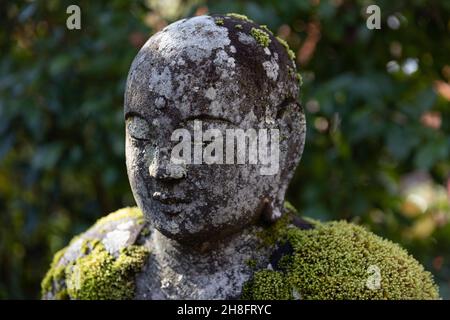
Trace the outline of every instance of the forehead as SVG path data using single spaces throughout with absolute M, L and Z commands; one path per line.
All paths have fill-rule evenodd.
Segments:
M 169 117 L 183 119 L 200 115 L 208 115 L 214 117 L 227 119 L 232 122 L 240 123 L 252 112 L 258 119 L 267 114 L 267 110 L 271 104 L 267 98 L 262 92 L 259 80 L 249 73 L 248 59 L 239 56 L 237 45 L 231 41 L 228 29 L 217 25 L 212 17 L 204 16 L 182 20 L 170 25 L 149 39 L 136 57 L 129 72 L 125 97 L 125 114 L 133 112 L 148 118 Z M 242 40 L 247 43 L 252 40 L 247 38 Z M 274 105 L 279 101 L 272 101 Z

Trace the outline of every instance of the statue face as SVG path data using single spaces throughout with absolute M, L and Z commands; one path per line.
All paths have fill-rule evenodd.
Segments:
M 228 28 L 217 25 L 212 17 L 198 17 L 174 23 L 150 39 L 136 57 L 130 70 L 125 98 L 126 140 L 126 155 L 128 175 L 135 199 L 145 216 L 163 234 L 179 241 L 190 242 L 210 240 L 235 232 L 256 221 L 265 205 L 270 204 L 277 211 L 282 203 L 286 187 L 301 153 L 304 139 L 304 118 L 296 103 L 297 85 L 281 85 L 284 74 L 278 77 L 278 70 L 282 71 L 283 66 L 275 65 L 281 58 L 274 48 L 271 54 L 260 47 L 264 61 L 255 61 L 251 73 L 246 60 L 249 52 L 254 52 L 258 43 L 251 41 L 251 37 L 232 37 Z M 250 142 L 241 149 L 237 147 L 238 141 L 246 136 L 257 144 L 256 149 L 250 149 Z M 273 105 L 282 105 L 284 111 L 277 110 Z M 264 135 L 269 142 L 263 150 Z M 202 40 L 196 43 L 195 36 Z
M 135 113 L 128 116 L 126 122 L 126 139 L 127 161 L 131 184 L 138 204 L 159 230 L 174 238 L 207 237 L 216 236 L 242 227 L 255 219 L 264 189 L 269 193 L 270 185 L 268 177 L 261 176 L 260 165 L 215 163 L 208 164 L 204 158 L 199 165 L 194 163 L 194 150 L 200 144 L 202 156 L 213 141 L 194 141 L 194 130 L 202 129 L 202 134 L 209 133 L 208 129 L 213 129 L 218 137 L 221 134 L 225 140 L 227 130 L 240 129 L 239 125 L 225 118 L 217 119 L 211 112 L 189 118 L 176 117 L 171 113 L 148 116 Z M 175 146 L 181 143 L 190 147 L 192 154 L 192 163 L 175 162 L 172 152 Z M 171 141 L 172 134 L 176 129 L 191 133 L 178 141 Z

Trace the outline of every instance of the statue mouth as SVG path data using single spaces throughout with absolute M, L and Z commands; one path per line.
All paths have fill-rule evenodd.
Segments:
M 171 205 L 186 204 L 191 202 L 191 200 L 185 196 L 183 195 L 175 195 L 167 193 L 157 192 L 152 193 L 152 198 L 157 201 L 163 204 L 167 205 Z

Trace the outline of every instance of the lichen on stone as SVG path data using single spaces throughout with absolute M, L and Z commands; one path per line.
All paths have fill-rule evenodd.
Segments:
M 246 16 L 242 14 L 233 13 L 229 13 L 225 15 L 236 19 L 242 20 L 248 22 L 254 22 Z
M 264 47 L 268 47 L 271 41 L 269 34 L 266 31 L 252 27 L 250 31 L 251 36 L 262 46 Z
M 298 295 L 303 299 L 439 299 L 439 293 L 431 274 L 425 270 L 415 259 L 399 246 L 387 240 L 381 238 L 359 226 L 345 222 L 332 222 L 328 223 L 316 223 L 314 229 L 302 230 L 289 226 L 277 231 L 284 233 L 281 237 L 282 241 L 288 241 L 295 252 L 290 256 L 283 257 L 274 270 L 261 270 L 256 272 L 253 278 L 246 283 L 243 289 L 242 297 L 246 299 L 291 299 Z M 373 275 L 369 271 L 372 265 L 380 270 L 379 287 L 370 287 L 368 283 Z

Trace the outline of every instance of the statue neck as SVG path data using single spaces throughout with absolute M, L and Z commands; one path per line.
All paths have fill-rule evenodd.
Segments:
M 151 239 L 152 254 L 158 267 L 156 270 L 161 281 L 160 288 L 163 295 L 168 298 L 183 298 L 184 296 L 196 299 L 223 299 L 236 297 L 240 294 L 243 283 L 251 277 L 255 264 L 259 269 L 267 266 L 271 248 L 264 246 L 258 234 L 263 228 L 252 226 L 243 231 L 212 245 L 207 243 L 199 244 L 198 250 L 183 245 L 162 235 L 159 231 L 155 230 Z

